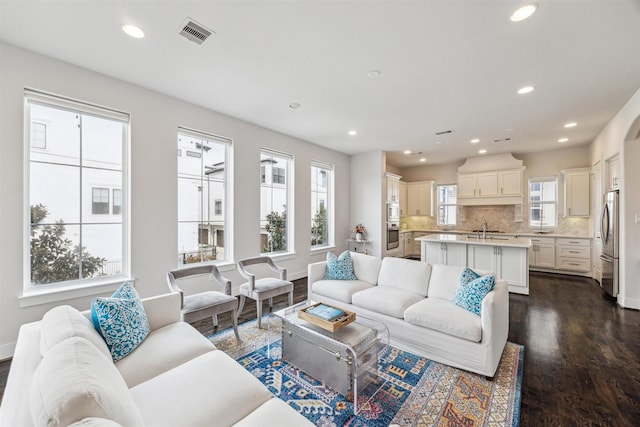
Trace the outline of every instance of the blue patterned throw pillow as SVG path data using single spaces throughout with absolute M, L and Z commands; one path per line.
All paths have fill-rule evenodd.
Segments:
M 353 263 L 349 251 L 345 251 L 338 257 L 329 251 L 327 254 L 327 266 L 325 279 L 330 280 L 357 280 L 357 278 L 353 272 Z
M 91 307 L 91 316 L 94 326 L 104 339 L 110 351 L 114 362 L 123 358 L 133 351 L 149 334 L 150 328 L 144 308 L 137 292 L 130 282 L 124 282 L 111 297 L 97 297 L 92 300 Z
M 459 285 L 452 299 L 453 303 L 477 315 L 481 314 L 482 299 L 493 289 L 495 280 L 493 275 L 481 276 L 469 268 L 465 268 L 460 275 Z

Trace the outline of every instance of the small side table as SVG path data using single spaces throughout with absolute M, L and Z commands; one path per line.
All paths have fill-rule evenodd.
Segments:
M 370 252 L 370 248 L 371 240 L 366 240 L 347 239 L 346 246 L 349 251 L 357 252 L 367 254 Z

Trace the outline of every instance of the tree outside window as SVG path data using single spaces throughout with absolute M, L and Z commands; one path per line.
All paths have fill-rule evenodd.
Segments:
M 311 168 L 311 246 L 326 246 L 330 244 L 329 237 L 329 229 L 330 221 L 329 208 L 332 203 L 331 196 L 330 179 L 332 172 L 332 166 L 313 162 Z

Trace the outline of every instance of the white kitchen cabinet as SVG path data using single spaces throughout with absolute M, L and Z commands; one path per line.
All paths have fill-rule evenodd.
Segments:
M 619 188 L 620 184 L 620 177 L 619 156 L 615 155 L 606 161 L 607 168 L 608 184 L 608 190 L 614 190 Z
M 457 191 L 457 198 L 471 197 L 475 197 L 477 190 L 477 174 L 458 174 Z
M 402 217 L 407 215 L 407 183 L 400 181 L 399 184 L 399 200 L 400 216 Z
M 523 168 L 493 171 L 466 173 L 458 173 L 457 194 L 458 199 L 481 199 L 488 198 L 495 199 L 490 203 L 494 203 L 500 204 L 501 198 L 510 198 L 510 203 L 522 202 L 514 198 L 521 198 L 523 194 L 522 186 L 523 178 Z
M 400 199 L 400 188 L 399 184 L 400 176 L 388 173 L 386 175 L 387 188 L 386 201 L 391 202 L 398 203 Z
M 567 270 L 579 272 L 589 272 L 591 269 L 591 239 L 571 238 L 556 238 L 556 268 L 563 270 Z
M 401 243 L 403 246 L 403 252 L 405 257 L 409 256 L 420 253 L 418 252 L 414 252 L 413 247 L 412 233 L 410 232 L 406 232 L 401 234 Z
M 530 268 L 554 269 L 556 266 L 556 260 L 555 251 L 556 247 L 555 242 L 555 238 L 551 237 L 533 237 L 530 238 L 532 245 L 529 251 L 529 264 Z
M 419 240 L 418 242 L 415 238 L 422 237 L 428 234 L 429 233 L 417 232 L 412 232 L 410 238 L 412 247 L 411 252 L 414 255 L 419 255 L 421 252 L 421 245 Z
M 468 267 L 474 270 L 482 270 L 491 271 L 495 273 L 497 279 L 505 279 L 508 283 L 510 292 L 514 292 L 528 294 L 528 264 L 527 251 L 519 247 L 496 246 L 486 245 L 467 245 L 467 263 Z
M 433 180 L 424 182 L 407 183 L 407 215 L 412 216 L 434 216 L 434 206 L 433 202 L 434 184 Z
M 500 196 L 522 196 L 523 192 L 522 185 L 523 175 L 522 170 L 518 169 L 512 170 L 505 170 L 497 172 L 497 176 Z
M 452 243 L 438 242 L 424 242 L 423 245 L 425 249 L 422 253 L 422 261 L 432 264 L 440 264 L 460 266 L 467 266 L 467 254 L 466 245 Z
M 561 171 L 564 177 L 564 217 L 586 217 L 590 216 L 590 185 L 591 177 L 589 168 L 579 168 L 577 169 L 565 169 Z

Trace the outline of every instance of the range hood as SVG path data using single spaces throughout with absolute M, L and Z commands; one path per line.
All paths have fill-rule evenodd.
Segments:
M 462 206 L 520 205 L 523 203 L 524 167 L 522 160 L 515 159 L 511 153 L 505 153 L 489 156 L 468 158 L 465 163 L 458 168 L 457 197 L 457 205 Z

